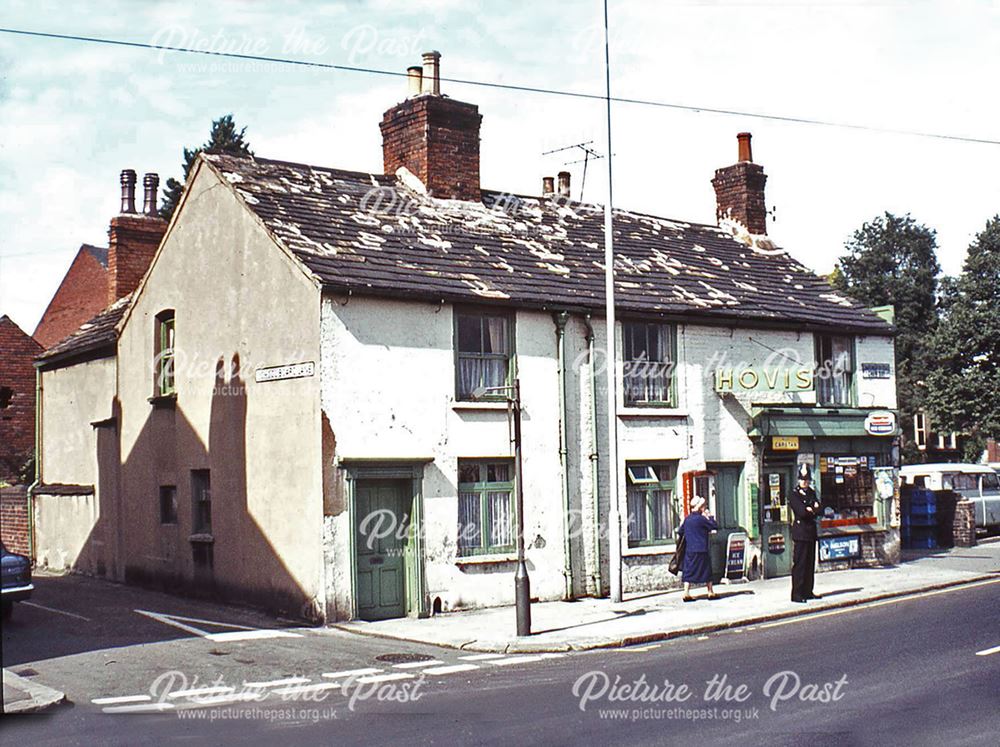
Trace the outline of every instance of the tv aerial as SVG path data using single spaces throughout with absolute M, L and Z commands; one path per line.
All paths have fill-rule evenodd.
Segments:
M 583 197 L 589 160 L 593 159 L 596 160 L 606 157 L 589 146 L 595 141 L 591 140 L 546 151 L 542 153 L 543 156 L 567 151 L 577 149 L 583 153 L 583 158 L 563 163 L 566 165 L 573 165 L 583 163 L 580 192 L 580 201 L 583 202 Z

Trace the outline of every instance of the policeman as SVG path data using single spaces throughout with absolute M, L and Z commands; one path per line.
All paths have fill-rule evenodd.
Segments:
M 819 599 L 814 593 L 814 575 L 817 534 L 817 526 L 816 521 L 821 509 L 814 490 L 811 486 L 811 480 L 807 465 L 803 465 L 799 475 L 798 485 L 792 493 L 788 502 L 794 518 L 791 530 L 793 550 L 791 602 L 804 603 L 810 599 Z

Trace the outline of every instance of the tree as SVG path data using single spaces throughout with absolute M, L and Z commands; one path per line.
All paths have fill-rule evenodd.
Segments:
M 897 391 L 902 423 L 910 423 L 913 414 L 924 406 L 926 377 L 930 368 L 930 336 L 937 324 L 937 276 L 941 272 L 936 256 L 936 232 L 915 221 L 909 214 L 899 217 L 887 212 L 862 225 L 845 244 L 848 253 L 842 256 L 830 277 L 832 284 L 865 305 L 871 307 L 892 304 L 895 308 L 895 321 L 898 333 L 895 344 Z M 907 448 L 907 454 L 912 460 L 912 448 Z
M 990 219 L 971 244 L 960 277 L 942 282 L 941 319 L 932 341 L 932 356 L 935 364 L 928 377 L 928 405 L 933 423 L 943 430 L 953 430 L 969 435 L 964 457 L 977 461 L 986 438 L 1000 434 L 1000 214 Z
M 162 218 L 169 221 L 179 203 L 187 179 L 198 154 L 202 152 L 253 155 L 245 138 L 246 126 L 238 130 L 231 114 L 227 114 L 213 121 L 208 139 L 204 144 L 191 150 L 184 147 L 183 182 L 170 177 L 166 183 L 163 204 L 159 211 Z

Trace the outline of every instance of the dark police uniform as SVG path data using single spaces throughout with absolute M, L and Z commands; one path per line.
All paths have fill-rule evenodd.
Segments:
M 820 505 L 816 498 L 816 492 L 810 487 L 804 488 L 797 486 L 789 498 L 788 504 L 794 516 L 791 532 L 793 543 L 792 582 L 791 600 L 798 602 L 814 598 L 814 575 L 817 533 L 816 519 L 820 511 Z

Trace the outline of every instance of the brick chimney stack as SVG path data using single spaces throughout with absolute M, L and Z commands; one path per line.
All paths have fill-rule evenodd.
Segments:
M 717 203 L 717 220 L 729 218 L 740 223 L 752 234 L 766 235 L 766 209 L 764 193 L 766 178 L 762 166 L 752 162 L 751 133 L 738 133 L 738 163 L 716 170 L 712 183 L 716 193 Z
M 167 223 L 157 215 L 157 194 L 159 178 L 156 174 L 149 173 L 144 176 L 143 184 L 144 190 L 143 213 L 136 212 L 135 201 L 136 173 L 131 168 L 121 172 L 122 198 L 121 214 L 111 219 L 109 230 L 108 273 L 108 301 L 109 305 L 135 290 L 149 266 L 167 227 Z
M 440 52 L 424 53 L 422 70 L 412 67 L 408 69 L 409 98 L 385 112 L 380 127 L 383 138 L 384 173 L 392 175 L 403 166 L 420 179 L 429 193 L 434 197 L 475 201 L 481 200 L 480 185 L 480 126 L 482 118 L 476 105 L 454 100 L 440 94 Z

